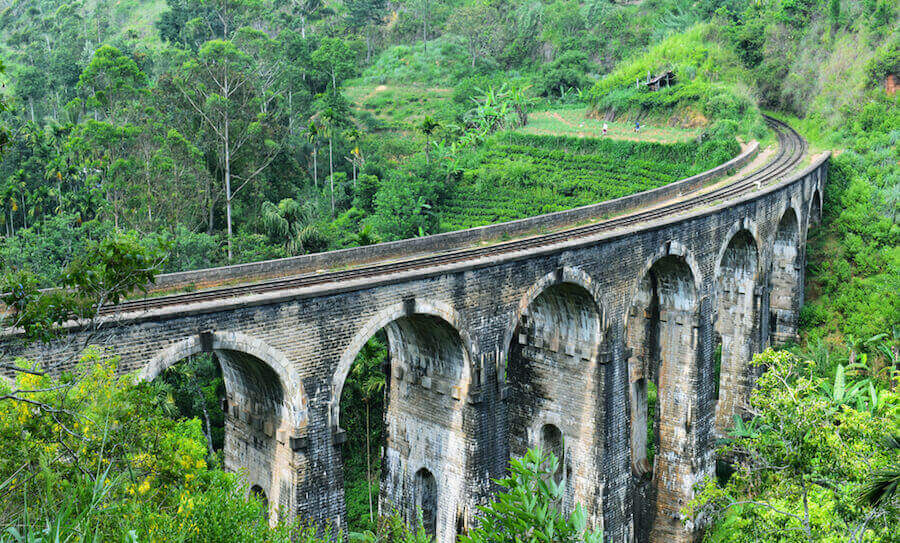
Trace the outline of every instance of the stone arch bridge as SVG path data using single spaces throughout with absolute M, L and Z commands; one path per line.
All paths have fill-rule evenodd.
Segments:
M 771 121 L 780 135 L 779 151 L 767 163 L 753 145 L 732 162 L 712 171 L 653 191 L 581 209 L 467 231 L 279 261 L 161 276 L 158 285 L 169 290 L 188 283 L 204 287 L 258 274 L 282 275 L 241 286 L 210 288 L 128 302 L 107 310 L 102 327 L 123 369 L 150 378 L 195 352 L 217 352 L 226 381 L 226 467 L 245 470 L 254 491 L 265 494 L 272 513 L 340 523 L 344 515 L 340 395 L 351 364 L 365 342 L 381 329 L 387 332 L 390 356 L 385 414 L 386 438 L 381 487 L 382 509 L 394 506 L 407 515 L 418 505 L 438 542 L 449 542 L 472 522 L 476 507 L 493 491 L 491 479 L 502 476 L 509 458 L 539 444 L 563 459 L 556 477 L 567 482 L 566 508 L 581 502 L 594 526 L 604 530 L 608 541 L 692 541 L 701 529 L 682 519 L 679 510 L 692 496 L 692 485 L 714 472 L 714 440 L 746 401 L 755 376 L 747 364 L 753 353 L 796 336 L 804 282 L 805 243 L 809 226 L 819 220 L 829 155 L 816 156 L 804 170 L 795 172 L 806 146 L 789 127 Z M 6 354 L 37 358 L 56 371 L 75 360 L 70 343 L 19 347 L 13 331 L 0 338 Z M 742 167 L 752 172 L 710 184 L 712 178 Z M 650 410 L 647 398 L 651 382 L 658 391 L 658 409 Z M 515 241 L 483 243 L 514 234 Z M 648 455 L 648 439 L 655 443 L 655 457 Z M 73 324 L 71 337 L 87 333 Z M 720 371 L 713 359 L 721 348 Z M 556 228 L 595 219 L 575 228 Z

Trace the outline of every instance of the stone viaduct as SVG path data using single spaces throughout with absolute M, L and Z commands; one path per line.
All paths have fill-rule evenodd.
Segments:
M 819 220 L 828 159 L 825 153 L 800 172 L 734 198 L 656 220 L 531 249 L 434 266 L 414 267 L 382 275 L 223 298 L 204 299 L 111 315 L 103 325 L 123 369 L 150 378 L 195 352 L 216 352 L 226 380 L 226 467 L 245 470 L 250 484 L 267 497 L 271 514 L 294 515 L 339 524 L 344 516 L 340 398 L 345 379 L 359 350 L 378 330 L 386 330 L 390 357 L 385 415 L 386 438 L 381 485 L 381 510 L 394 507 L 409 516 L 418 505 L 438 543 L 450 542 L 473 521 L 476 506 L 488 498 L 510 457 L 537 445 L 551 449 L 563 460 L 557 478 L 566 482 L 566 508 L 581 502 L 590 520 L 611 542 L 695 540 L 701 528 L 681 518 L 679 510 L 692 496 L 692 485 L 714 472 L 714 442 L 748 398 L 755 376 L 748 363 L 753 353 L 796 336 L 804 282 L 805 243 L 809 226 Z M 77 357 L 58 344 L 17 349 L 9 332 L 2 340 L 9 352 L 38 359 L 57 371 Z M 657 409 L 648 410 L 648 387 L 658 390 Z M 651 460 L 647 441 L 655 444 Z M 714 358 L 721 351 L 720 371 Z

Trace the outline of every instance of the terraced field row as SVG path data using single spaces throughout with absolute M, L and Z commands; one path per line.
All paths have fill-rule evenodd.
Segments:
M 684 143 L 670 145 L 623 142 L 607 140 L 597 142 L 573 140 L 567 143 L 566 139 L 516 136 L 501 139 L 485 151 L 479 164 L 465 171 L 439 209 L 442 230 L 456 230 L 574 208 L 655 188 L 703 171 L 728 160 L 737 152 L 737 144 L 729 142 Z

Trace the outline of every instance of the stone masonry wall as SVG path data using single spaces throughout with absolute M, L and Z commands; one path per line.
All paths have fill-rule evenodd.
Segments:
M 535 250 L 355 282 L 201 303 L 109 319 L 94 337 L 74 328 L 67 342 L 24 348 L 9 334 L 0 338 L 4 354 L 39 359 L 54 372 L 74 366 L 81 343 L 92 341 L 109 345 L 121 359 L 120 368 L 150 378 L 187 355 L 204 350 L 244 354 L 228 356 L 233 392 L 241 411 L 229 426 L 231 467 L 246 468 L 281 514 L 340 524 L 344 515 L 339 398 L 347 372 L 366 339 L 387 326 L 393 365 L 388 403 L 389 446 L 382 492 L 406 500 L 427 485 L 414 478 L 423 466 L 436 477 L 438 541 L 447 542 L 474 519 L 475 506 L 489 499 L 493 478 L 502 476 L 510 453 L 532 440 L 534 426 L 556 419 L 567 440 L 574 493 L 594 514 L 592 520 L 611 541 L 695 541 L 703 528 L 677 518 L 678 506 L 691 497 L 691 484 L 712 472 L 715 405 L 714 352 L 719 263 L 736 230 L 752 231 L 762 271 L 759 299 L 770 300 L 772 309 L 743 323 L 763 335 L 774 319 L 776 338 L 800 308 L 805 239 L 814 197 L 819 199 L 827 169 L 827 155 L 794 179 L 755 192 L 740 200 L 654 223 Z M 660 451 L 647 475 L 633 470 L 633 403 L 636 397 L 631 373 L 634 345 L 625 334 L 639 318 L 653 322 L 653 286 L 646 298 L 645 278 L 655 276 L 657 302 L 656 339 L 637 341 L 657 345 L 658 379 L 660 393 L 658 430 Z M 544 383 L 527 412 L 512 404 L 515 394 L 527 394 L 528 379 L 515 379 L 523 360 L 535 370 L 531 385 Z M 689 304 L 668 296 L 658 281 L 690 275 Z M 648 527 L 640 524 L 644 509 L 656 516 Z M 651 301 L 632 318 L 632 309 L 641 298 Z M 775 236 L 784 220 L 797 228 Z M 549 372 L 558 372 L 558 382 L 548 386 Z

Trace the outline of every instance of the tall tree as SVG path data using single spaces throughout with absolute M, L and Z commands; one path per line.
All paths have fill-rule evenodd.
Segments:
M 77 87 L 84 97 L 86 105 L 95 109 L 95 117 L 98 118 L 96 112 L 100 112 L 103 119 L 125 120 L 123 104 L 146 91 L 147 77 L 131 58 L 112 46 L 104 45 L 95 52 L 89 64 L 80 75 Z
M 321 132 L 320 126 L 316 122 L 315 120 L 311 120 L 307 128 L 307 140 L 312 148 L 312 161 L 314 185 L 316 187 L 318 186 L 317 179 L 317 153 Z
M 348 0 L 345 2 L 349 15 L 349 21 L 352 26 L 363 30 L 366 40 L 366 63 L 370 62 L 372 47 L 373 31 L 382 20 L 384 18 L 387 5 L 386 0 Z
M 352 51 L 344 40 L 337 38 L 324 38 L 319 46 L 311 55 L 311 60 L 317 71 L 329 82 L 333 92 L 337 92 L 338 87 L 345 80 L 353 75 L 355 71 L 355 59 Z
M 228 256 L 229 262 L 233 257 L 232 239 L 233 233 L 232 207 L 235 195 L 261 175 L 276 157 L 279 147 L 274 133 L 278 130 L 277 109 L 272 105 L 278 96 L 276 85 L 280 79 L 281 64 L 266 56 L 277 50 L 262 33 L 254 31 L 240 31 L 233 40 L 212 40 L 203 45 L 196 56 L 183 64 L 173 79 L 188 107 L 193 110 L 216 144 L 216 157 L 223 176 L 226 212 Z

